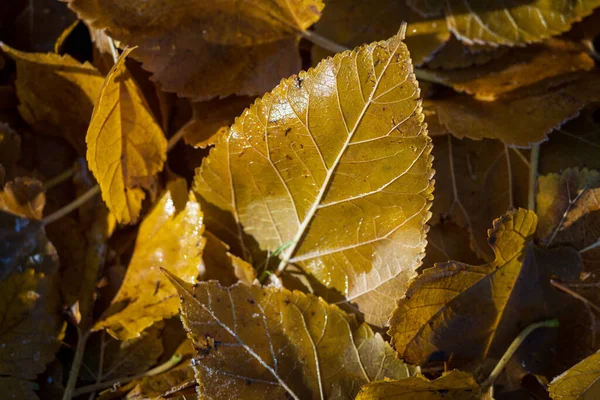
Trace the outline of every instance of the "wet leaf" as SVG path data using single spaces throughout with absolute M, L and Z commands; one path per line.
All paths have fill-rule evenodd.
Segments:
M 89 21 L 94 28 L 105 29 L 110 36 L 126 45 L 140 47 L 135 55 L 153 75 L 152 79 L 160 84 L 163 90 L 199 100 L 205 100 L 217 96 L 224 97 L 232 94 L 243 95 L 259 95 L 275 86 L 280 78 L 296 72 L 300 69 L 300 59 L 297 46 L 301 33 L 319 19 L 323 3 L 319 0 L 270 0 L 261 2 L 259 7 L 256 3 L 230 0 L 216 2 L 203 0 L 190 3 L 185 7 L 168 1 L 156 0 L 149 2 L 142 0 L 124 3 L 118 0 L 104 1 L 100 3 L 88 0 L 69 0 L 69 5 L 84 21 Z
M 19 112 L 25 121 L 38 133 L 63 137 L 82 155 L 85 154 L 85 135 L 95 102 L 99 94 L 103 79 L 99 72 L 89 63 L 82 64 L 68 55 L 61 56 L 53 53 L 26 53 L 11 48 L 3 44 L 1 49 L 15 60 L 17 69 L 16 92 L 19 99 Z
M 371 382 L 363 386 L 356 399 L 361 400 L 394 399 L 397 400 L 435 400 L 439 399 L 454 400 L 471 400 L 482 399 L 479 395 L 479 386 L 471 374 L 454 370 L 443 374 L 440 378 L 431 381 L 421 374 L 413 377 L 399 380 L 387 380 Z
M 34 398 L 31 392 L 32 385 L 27 380 L 32 380 L 45 369 L 46 364 L 52 360 L 60 345 L 60 336 L 62 329 L 57 281 L 58 258 L 52 245 L 46 238 L 39 222 L 0 212 L 0 234 L 3 244 L 0 248 L 0 259 L 3 261 L 0 268 L 0 307 L 0 352 L 0 388 L 11 387 L 20 390 L 15 392 L 25 399 Z
M 434 138 L 434 168 L 436 172 L 436 197 L 431 210 L 433 214 L 431 224 L 435 225 L 447 219 L 466 229 L 470 236 L 471 249 L 481 258 L 489 260 L 494 258 L 486 242 L 487 232 L 490 222 L 498 216 L 515 207 L 523 207 L 527 205 L 528 194 L 529 156 L 522 154 L 521 150 L 512 149 L 498 141 L 488 140 L 475 141 L 469 140 L 458 140 L 449 135 Z M 458 259 L 467 262 L 468 258 L 449 258 L 443 260 Z
M 443 18 L 427 20 L 411 10 L 403 0 L 373 0 L 369 1 L 353 0 L 328 0 L 323 15 L 315 26 L 315 32 L 341 45 L 351 48 L 367 43 L 384 39 L 393 36 L 398 30 L 402 21 L 408 23 L 405 42 L 410 52 L 412 62 L 418 66 L 428 61 L 450 38 L 450 34 Z M 332 54 L 319 46 L 313 46 L 312 57 L 314 66 L 324 58 Z
M 43 215 L 43 211 L 45 203 L 45 197 L 44 190 L 41 183 L 36 179 L 24 177 L 14 179 L 14 181 L 8 182 L 0 193 L 0 209 L 26 218 L 41 220 Z
M 162 169 L 166 156 L 167 142 L 161 129 L 151 112 L 148 105 L 125 65 L 125 59 L 132 50 L 123 53 L 105 80 L 87 132 L 87 160 L 92 171 L 100 186 L 103 198 L 109 209 L 115 216 L 118 222 L 128 224 L 136 221 L 140 213 L 142 200 L 146 197 L 143 189 L 148 189 L 152 186 L 155 175 Z
M 235 117 L 242 113 L 251 103 L 251 98 L 247 97 L 239 97 L 234 96 L 223 99 L 215 99 L 204 102 L 196 102 L 192 104 L 193 114 L 192 118 L 187 124 L 182 127 L 185 142 L 195 147 L 205 148 L 209 146 L 214 145 L 219 134 L 225 134 L 231 124 L 233 124 Z
M 554 379 L 551 383 L 548 389 L 551 398 L 555 400 L 593 399 L 600 396 L 600 352 L 590 356 Z
M 368 45 L 323 61 L 315 68 L 282 81 L 280 85 L 246 110 L 231 128 L 229 134 L 221 137 L 196 174 L 194 190 L 214 208 L 204 207 L 208 229 L 236 249 L 243 249 L 237 256 L 246 256 L 251 245 L 242 234 L 240 223 L 245 232 L 257 240 L 261 248 L 272 252 L 291 241 L 281 255 L 280 271 L 290 263 L 298 265 L 323 285 L 338 292 L 363 313 L 367 322 L 383 326 L 391 311 L 389 298 L 398 298 L 420 262 L 425 244 L 425 224 L 432 194 L 431 144 L 422 121 L 418 88 L 412 70 L 407 49 L 398 35 L 388 40 Z M 229 222 L 221 215 L 229 212 Z
M 136 337 L 145 329 L 155 322 L 172 316 L 177 313 L 179 302 L 176 291 L 161 272 L 159 268 L 168 268 L 177 276 L 187 282 L 194 283 L 201 270 L 202 252 L 205 242 L 203 236 L 202 214 L 193 194 L 189 198 L 183 209 L 176 206 L 183 203 L 188 195 L 186 185 L 183 179 L 170 184 L 168 190 L 157 203 L 154 208 L 140 225 L 134 251 L 121 288 L 109 307 L 94 327 L 94 330 L 106 329 L 113 336 L 121 340 L 126 340 Z
M 403 359 L 408 363 L 423 364 L 434 359 L 449 361 L 450 367 L 464 367 L 489 373 L 518 333 L 531 323 L 571 313 L 576 304 L 571 297 L 554 289 L 549 280 L 555 276 L 566 281 L 576 279 L 580 271 L 580 259 L 576 250 L 568 248 L 550 250 L 537 248 L 533 243 L 537 222 L 536 214 L 519 208 L 494 221 L 494 227 L 489 234 L 489 241 L 496 258 L 489 264 L 477 266 L 451 261 L 426 270 L 411 283 L 404 299 L 400 301 L 391 318 L 389 334 L 392 338 L 392 344 Z
M 358 325 L 355 319 L 336 307 L 315 296 L 287 290 L 237 284 L 225 289 L 215 282 L 202 282 L 192 286 L 170 275 L 172 281 L 180 293 L 182 319 L 198 353 L 193 360 L 199 394 L 206 397 L 247 399 L 260 398 L 353 398 L 363 383 L 387 377 L 394 379 L 410 376 L 411 369 L 395 358 L 393 351 L 379 334 L 374 334 L 367 324 Z

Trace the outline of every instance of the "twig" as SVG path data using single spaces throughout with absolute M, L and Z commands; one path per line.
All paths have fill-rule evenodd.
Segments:
M 76 396 L 105 389 L 121 384 L 125 383 L 148 376 L 152 376 L 160 374 L 169 370 L 177 365 L 183 359 L 182 355 L 175 353 L 168 361 L 160 365 L 141 374 L 130 377 L 123 378 L 119 378 L 97 384 L 94 384 L 78 388 L 73 392 L 73 396 Z M 67 399 L 63 397 L 63 400 Z
M 504 354 L 487 379 L 483 382 L 481 386 L 484 391 L 494 383 L 510 359 L 514 354 L 525 339 L 535 330 L 544 327 L 553 328 L 559 326 L 559 320 L 553 319 L 531 324 L 526 327 L 513 341 Z
M 600 282 L 593 282 L 587 283 L 583 282 L 569 283 L 562 282 L 562 285 L 569 287 L 584 287 L 582 288 L 596 287 L 600 288 Z
M 98 369 L 96 379 L 96 384 L 102 383 L 101 382 L 103 375 L 105 347 L 106 347 L 106 341 L 105 339 L 106 331 L 102 331 L 101 335 L 101 339 L 99 356 Z M 95 390 L 94 392 L 90 393 L 88 400 L 93 400 L 96 394 Z
M 513 192 L 513 185 L 512 168 L 508 146 L 504 143 L 505 150 L 505 154 L 507 166 L 508 183 L 509 191 L 509 209 L 513 209 L 514 207 Z
M 530 165 L 529 161 L 518 148 L 512 147 L 510 147 L 510 148 L 529 169 Z
M 535 212 L 536 208 L 536 203 L 537 181 L 539 163 L 540 153 L 540 144 L 533 144 L 531 149 L 530 160 L 529 188 L 528 205 L 528 209 Z
M 600 247 L 600 239 L 598 240 L 592 244 L 588 246 L 583 249 L 579 250 L 579 253 L 582 254 L 586 252 L 594 249 L 598 247 Z
M 58 185 L 72 177 L 74 174 L 74 168 L 69 168 L 71 169 L 66 170 L 58 175 L 43 183 L 43 189 L 46 191 Z
M 167 152 L 171 150 L 178 142 L 184 135 L 185 131 L 185 129 L 180 129 L 170 138 L 169 138 L 167 146 Z
M 100 193 L 100 188 L 98 184 L 90 189 L 81 196 L 77 198 L 72 202 L 43 219 L 43 225 L 47 225 L 54 222 L 58 220 L 80 207 L 99 193 Z
M 600 307 L 595 304 L 588 299 L 576 292 L 572 290 L 558 281 L 551 278 L 550 282 L 553 286 L 560 290 L 581 301 L 589 306 L 596 311 L 600 313 Z
M 70 372 L 69 377 L 62 399 L 65 400 L 71 400 L 73 396 L 76 396 L 75 392 L 74 392 L 85 350 L 86 343 L 89 337 L 89 332 L 82 333 L 77 326 L 78 340 L 74 357 Z

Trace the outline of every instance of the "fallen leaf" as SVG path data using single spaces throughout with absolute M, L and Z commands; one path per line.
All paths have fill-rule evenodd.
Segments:
M 45 203 L 45 198 L 44 189 L 41 183 L 36 179 L 25 177 L 20 177 L 12 181 L 7 183 L 0 193 L 0 209 L 26 218 L 41 220 L 43 215 L 43 211 Z
M 433 69 L 451 70 L 484 65 L 489 62 L 505 55 L 509 50 L 504 47 L 498 48 L 486 46 L 468 46 L 452 35 L 445 45 L 436 52 L 431 60 L 427 62 L 427 67 Z
M 398 34 L 387 41 L 370 44 L 323 61 L 315 68 L 282 81 L 280 85 L 248 108 L 230 129 L 230 133 L 221 137 L 196 174 L 194 189 L 204 201 L 213 205 L 212 209 L 203 205 L 208 229 L 236 249 L 250 248 L 242 234 L 242 229 L 260 243 L 260 249 L 274 251 L 291 241 L 280 257 L 279 273 L 289 264 L 297 264 L 326 287 L 338 291 L 364 315 L 367 322 L 381 326 L 386 322 L 391 310 L 390 298 L 399 298 L 407 282 L 420 264 L 425 244 L 425 225 L 432 196 L 431 142 L 426 132 L 420 107 L 419 92 L 406 47 Z M 229 213 L 229 222 L 221 215 Z M 247 258 L 245 252 L 235 254 Z
M 142 94 L 125 66 L 125 59 L 133 49 L 129 49 L 123 53 L 106 78 L 101 90 L 87 133 L 87 159 L 89 166 L 100 186 L 103 198 L 109 209 L 115 216 L 118 222 L 128 224 L 136 221 L 140 213 L 142 200 L 146 197 L 143 189 L 149 189 L 152 185 L 155 175 L 161 171 L 166 158 L 167 141 L 160 127 L 155 120 Z
M 175 204 L 180 203 L 188 196 L 185 182 L 182 179 L 170 184 L 167 191 L 140 225 L 134 251 L 121 288 L 109 307 L 92 330 L 105 329 L 113 336 L 121 340 L 125 340 L 137 337 L 145 329 L 155 322 L 172 316 L 177 313 L 179 302 L 176 291 L 168 282 L 165 276 L 160 272 L 160 268 L 168 268 L 177 276 L 187 282 L 194 283 L 201 270 L 202 252 L 205 242 L 203 234 L 202 214 L 193 194 L 190 194 L 184 209 L 177 208 Z
M 51 53 L 27 53 L 16 50 L 2 44 L 0 48 L 8 55 L 15 60 L 17 69 L 16 92 L 20 103 L 18 109 L 23 119 L 38 133 L 63 137 L 82 155 L 85 154 L 85 135 L 95 103 L 101 89 L 103 78 L 99 72 L 89 63 L 80 63 L 69 55 L 62 56 Z
M 550 250 L 537 248 L 533 243 L 537 222 L 535 213 L 519 208 L 494 221 L 494 227 L 489 233 L 489 242 L 494 251 L 495 258 L 490 264 L 474 266 L 452 261 L 426 270 L 413 281 L 391 317 L 389 334 L 393 345 L 399 356 L 407 362 L 420 365 L 433 359 L 444 360 L 452 367 L 463 367 L 469 370 L 477 369 L 481 373 L 489 373 L 521 330 L 535 322 L 571 313 L 575 303 L 571 297 L 554 289 L 549 280 L 554 277 L 569 281 L 577 278 L 580 271 L 580 260 L 578 252 L 570 247 Z
M 359 323 L 335 306 L 329 305 L 322 299 L 296 291 L 238 284 L 225 288 L 214 282 L 202 282 L 192 286 L 169 274 L 181 297 L 181 310 L 182 320 L 198 353 L 192 361 L 198 384 L 198 393 L 204 397 L 245 399 L 264 398 L 354 398 L 363 383 L 386 377 L 396 379 L 409 376 L 412 370 L 394 357 L 393 351 L 379 334 L 374 334 L 368 325 Z
M 356 398 L 356 400 L 373 400 L 384 399 L 407 400 L 434 400 L 438 399 L 455 400 L 475 400 L 483 398 L 479 395 L 480 387 L 470 373 L 455 371 L 445 372 L 441 377 L 431 381 L 424 376 L 420 374 L 416 376 L 399 380 L 386 380 L 376 381 L 365 384 Z
M 435 53 L 451 38 L 444 19 L 440 18 L 427 20 L 411 10 L 403 0 L 373 0 L 369 1 L 353 0 L 326 0 L 326 8 L 322 17 L 315 25 L 315 32 L 340 45 L 346 46 L 351 49 L 360 45 L 390 37 L 397 33 L 402 21 L 408 23 L 405 42 L 409 50 L 413 64 L 418 66 L 430 60 Z M 314 65 L 324 58 L 333 54 L 320 46 L 313 46 L 312 59 Z
M 234 284 L 239 280 L 251 285 L 256 277 L 256 272 L 252 266 L 242 259 L 231 254 L 229 246 L 206 230 L 203 235 L 206 240 L 205 246 L 202 252 L 203 269 L 199 277 L 202 280 L 217 280 L 222 286 L 228 286 Z
M 436 197 L 431 209 L 433 215 L 431 221 L 434 226 L 447 218 L 459 226 L 467 230 L 470 236 L 471 249 L 483 260 L 493 260 L 493 254 L 487 245 L 486 239 L 490 221 L 512 208 L 526 206 L 528 201 L 529 157 L 523 155 L 519 149 L 511 149 L 500 141 L 488 140 L 474 141 L 465 139 L 458 140 L 449 135 L 434 138 L 434 168 L 436 172 Z M 445 259 L 459 259 L 468 263 L 467 259 L 450 257 Z
M 63 326 L 60 316 L 60 309 L 57 276 L 58 258 L 52 245 L 46 238 L 40 223 L 0 211 L 0 234 L 2 245 L 0 249 L 0 258 L 3 262 L 0 269 L 0 316 L 0 374 L 1 378 L 0 387 L 5 388 L 5 384 L 14 389 L 23 399 L 35 398 L 31 393 L 31 384 L 26 381 L 35 379 L 38 374 L 44 371 L 46 364 L 52 360 L 60 346 L 60 337 Z
M 470 235 L 467 230 L 457 225 L 450 220 L 442 219 L 436 224 L 430 227 L 427 236 L 427 240 L 426 255 L 423 261 L 422 269 L 431 267 L 435 264 L 449 260 L 461 260 L 466 263 L 471 264 L 481 263 L 481 259 L 477 257 L 476 253 L 470 248 Z
M 509 145 L 528 147 L 533 143 L 545 142 L 548 133 L 578 115 L 581 109 L 588 104 L 599 100 L 600 86 L 600 75 L 590 72 L 571 77 L 568 81 L 560 77 L 554 82 L 541 82 L 537 85 L 516 90 L 491 102 L 478 100 L 466 94 L 458 94 L 440 98 L 425 100 L 426 106 L 437 114 L 440 123 L 456 137 L 476 139 L 489 138 L 498 139 Z
M 597 398 L 600 394 L 600 352 L 590 356 L 557 377 L 552 381 L 548 389 L 551 398 L 555 400 L 566 400 L 589 399 Z
M 39 400 L 39 397 L 35 394 L 36 384 L 32 382 L 27 381 L 18 379 L 13 377 L 0 377 L 0 387 L 4 393 L 10 394 L 12 400 Z
M 218 134 L 225 134 L 230 125 L 233 124 L 235 117 L 242 113 L 251 103 L 252 99 L 248 97 L 242 97 L 233 96 L 223 99 L 215 99 L 203 102 L 195 102 L 192 104 L 193 114 L 192 118 L 187 124 L 182 127 L 184 140 L 188 144 L 195 147 L 204 148 L 215 144 Z
M 124 3 L 117 0 L 98 2 L 86 0 L 68 0 L 70 6 L 84 21 L 88 21 L 94 28 L 105 29 L 108 35 L 126 45 L 140 47 L 134 56 L 143 62 L 145 68 L 153 73 L 152 79 L 160 84 L 161 89 L 198 100 L 206 100 L 217 96 L 224 97 L 232 94 L 253 96 L 261 94 L 275 86 L 281 77 L 297 72 L 300 68 L 300 59 L 297 45 L 302 32 L 319 19 L 324 4 L 319 0 L 270 0 L 261 2 L 259 6 L 255 3 L 230 0 L 216 2 L 203 0 L 191 2 L 185 7 L 175 3 L 156 0 L 149 3 L 143 0 Z

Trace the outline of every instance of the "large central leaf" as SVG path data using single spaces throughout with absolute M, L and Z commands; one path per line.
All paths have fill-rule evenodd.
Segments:
M 315 68 L 286 80 L 244 112 L 236 121 L 228 135 L 222 137 L 197 173 L 195 189 L 204 200 L 232 214 L 234 218 L 264 249 L 273 250 L 292 242 L 280 258 L 279 273 L 290 263 L 297 264 L 327 288 L 334 288 L 344 296 L 347 302 L 356 303 L 370 323 L 383 324 L 389 315 L 390 298 L 397 299 L 420 262 L 425 243 L 425 225 L 432 196 L 431 144 L 424 125 L 418 88 L 407 49 L 399 34 L 388 40 L 370 44 L 323 61 Z M 223 226 L 225 219 L 214 215 L 210 207 L 205 207 L 208 228 L 230 244 L 237 238 L 239 249 L 249 246 L 234 224 Z

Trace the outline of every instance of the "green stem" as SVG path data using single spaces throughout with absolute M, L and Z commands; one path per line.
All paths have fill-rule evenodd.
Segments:
M 148 376 L 152 376 L 160 374 L 169 370 L 179 364 L 183 357 L 176 352 L 168 361 L 156 367 L 141 374 L 130 377 L 123 378 L 119 378 L 104 382 L 90 385 L 78 388 L 74 391 L 73 396 L 77 396 L 88 393 L 106 389 L 117 385 L 125 383 Z M 67 400 L 64 397 L 63 400 Z
M 553 319 L 531 324 L 526 327 L 513 341 L 487 379 L 483 382 L 481 386 L 484 391 L 489 387 L 491 387 L 506 365 L 522 343 L 534 330 L 545 327 L 554 328 L 559 326 L 559 322 L 557 319 Z
M 70 372 L 69 377 L 63 396 L 62 400 L 71 400 L 74 395 L 75 397 L 75 387 L 79 374 L 85 350 L 86 343 L 89 336 L 89 332 L 82 333 L 78 327 L 78 340 L 72 366 Z

